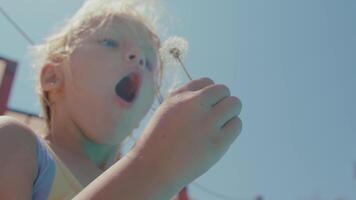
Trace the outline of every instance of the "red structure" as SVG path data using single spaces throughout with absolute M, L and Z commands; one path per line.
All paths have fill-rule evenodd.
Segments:
M 177 197 L 177 200 L 189 200 L 188 194 L 188 190 L 187 187 L 184 187 L 179 193 Z
M 7 59 L 0 57 L 0 115 L 4 114 L 7 109 L 7 105 L 10 94 L 13 81 L 16 72 L 17 66 L 17 62 Z

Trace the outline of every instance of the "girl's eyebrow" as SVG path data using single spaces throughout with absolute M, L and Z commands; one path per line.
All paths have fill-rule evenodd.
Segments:
M 160 47 L 160 40 L 158 36 L 150 31 L 151 30 L 147 30 L 145 31 L 148 36 L 149 37 L 144 40 L 147 40 L 146 44 L 141 46 L 142 47 L 146 50 L 146 49 L 151 51 L 155 53 Z M 98 32 L 100 33 L 97 34 L 98 37 L 111 37 L 114 39 L 121 39 L 121 35 L 123 34 L 118 31 L 118 27 L 113 26 L 115 27 L 110 26 L 112 27 L 107 27 L 103 30 Z
M 112 37 L 119 38 L 119 34 L 120 35 L 116 30 L 115 32 L 111 31 L 103 31 L 99 33 L 98 36 L 101 37 L 99 36 L 104 37 Z

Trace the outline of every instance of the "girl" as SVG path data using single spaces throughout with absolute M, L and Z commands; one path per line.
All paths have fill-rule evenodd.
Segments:
M 0 199 L 48 199 L 52 200 L 73 199 L 89 199 L 162 200 L 169 199 L 183 187 L 204 173 L 221 158 L 241 131 L 242 123 L 238 116 L 241 109 L 241 102 L 237 97 L 231 96 L 228 88 L 224 85 L 215 83 L 209 78 L 196 79 L 169 93 L 164 101 L 155 113 L 133 148 L 122 158 L 116 162 L 119 152 L 119 145 L 139 124 L 150 108 L 159 89 L 164 67 L 159 58 L 160 40 L 151 22 L 139 12 L 139 6 L 122 1 L 115 4 L 94 0 L 86 2 L 63 29 L 36 48 L 40 56 L 36 65 L 38 69 L 38 90 L 47 127 L 47 133 L 42 137 L 15 119 L 8 117 L 0 117 Z

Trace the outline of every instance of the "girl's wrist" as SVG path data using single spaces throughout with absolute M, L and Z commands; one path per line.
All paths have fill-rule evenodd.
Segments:
M 133 150 L 126 154 L 128 160 L 130 160 L 132 169 L 137 173 L 138 177 L 142 177 L 142 179 L 147 179 L 141 181 L 145 182 L 150 183 L 154 194 L 152 199 L 169 199 L 175 195 L 180 191 L 181 187 L 178 180 L 173 180 L 172 178 L 173 176 L 166 173 L 164 167 L 159 159 L 153 156 L 150 156 L 149 152 L 145 152 Z

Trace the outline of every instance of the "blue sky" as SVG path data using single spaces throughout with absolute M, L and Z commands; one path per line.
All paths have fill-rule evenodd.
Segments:
M 259 194 L 270 200 L 296 200 L 318 199 L 333 200 L 340 196 L 348 200 L 356 199 L 356 180 L 353 176 L 353 165 L 356 161 L 356 95 L 355 88 L 356 82 L 356 29 L 355 18 L 356 2 L 348 0 L 294 0 L 254 0 L 190 1 L 186 0 L 174 1 L 170 0 L 165 2 L 175 20 L 170 26 L 170 33 L 184 37 L 189 41 L 190 51 L 185 63 L 193 78 L 208 76 L 216 82 L 228 85 L 233 95 L 241 99 L 243 107 L 240 117 L 243 122 L 243 131 L 222 159 L 206 173 L 197 179 L 196 182 L 215 191 L 242 199 L 252 199 Z M 0 4 L 30 36 L 35 42 L 39 42 L 67 17 L 71 16 L 83 1 L 36 0 L 1 0 Z M 30 58 L 27 52 L 28 45 L 1 15 L 0 20 L 0 55 L 9 57 L 20 62 L 9 104 L 10 107 L 38 113 L 39 105 L 33 86 L 33 74 L 30 68 Z M 219 200 L 191 184 L 189 191 L 192 197 L 199 200 Z

